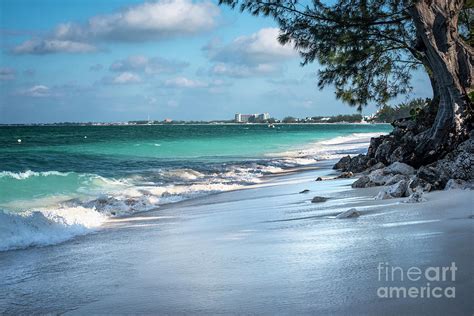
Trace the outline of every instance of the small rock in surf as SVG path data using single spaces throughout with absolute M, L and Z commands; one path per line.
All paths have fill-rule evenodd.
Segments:
M 328 200 L 328 198 L 319 196 L 315 196 L 311 201 L 311 203 L 319 203 L 324 202 Z
M 360 213 L 354 208 L 352 208 L 348 210 L 344 212 L 343 212 L 336 216 L 337 219 L 353 218 L 361 216 L 360 215 Z

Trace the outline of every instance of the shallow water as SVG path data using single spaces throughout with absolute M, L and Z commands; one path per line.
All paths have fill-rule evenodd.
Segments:
M 392 128 L 387 125 L 330 124 L 322 125 L 298 125 L 292 124 L 270 128 L 265 125 L 168 125 L 134 126 L 0 127 L 0 228 L 0 251 L 37 245 L 53 244 L 100 227 L 108 217 L 127 215 L 151 209 L 160 205 L 213 193 L 233 190 L 261 182 L 263 176 L 290 168 L 314 164 L 317 160 L 339 156 L 349 150 L 354 150 L 354 142 L 361 139 L 360 149 L 365 149 L 368 136 L 388 132 Z M 344 147 L 345 140 L 351 142 L 349 147 Z
M 473 270 L 472 263 L 472 227 L 466 192 L 445 192 L 436 200 L 428 195 L 428 202 L 415 205 L 392 200 L 386 201 L 373 200 L 378 188 L 350 190 L 351 179 L 314 181 L 315 177 L 335 175 L 332 170 L 322 168 L 303 173 L 276 177 L 269 182 L 248 190 L 237 190 L 168 205 L 157 210 L 109 221 L 104 229 L 95 234 L 86 235 L 58 245 L 0 252 L 0 314 L 23 314 L 189 314 L 348 315 L 469 315 L 472 311 Z M 459 266 L 456 282 L 442 282 L 441 286 L 456 286 L 456 299 L 381 299 L 376 296 L 377 287 L 397 284 L 378 282 L 378 263 L 385 262 L 406 268 L 449 265 L 453 261 Z M 355 206 L 363 214 L 358 218 L 336 221 L 334 214 Z M 329 201 L 319 204 L 309 203 L 314 194 L 329 197 Z M 421 281 L 400 284 L 404 286 L 425 286 Z M 303 189 L 310 189 L 310 194 L 298 194 Z

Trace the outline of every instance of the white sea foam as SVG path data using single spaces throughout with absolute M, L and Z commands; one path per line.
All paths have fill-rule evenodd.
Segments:
M 50 171 L 42 172 L 36 172 L 29 170 L 28 170 L 24 172 L 16 172 L 18 173 L 8 171 L 4 171 L 0 172 L 0 178 L 13 178 L 19 180 L 27 179 L 28 178 L 33 177 L 44 176 L 42 177 L 51 176 L 67 176 L 71 173 L 67 172 Z
M 310 144 L 302 149 L 289 151 L 273 154 L 269 154 L 269 156 L 280 157 L 286 157 L 286 161 L 302 165 L 314 163 L 314 160 L 335 159 L 339 158 L 350 153 L 356 153 L 365 152 L 372 137 L 377 137 L 386 133 L 355 133 L 348 135 L 340 136 L 327 140 L 320 141 Z
M 8 213 L 0 210 L 0 251 L 24 248 L 32 246 L 41 246 L 55 244 L 65 241 L 79 235 L 87 234 L 97 228 L 106 220 L 106 216 L 103 215 L 94 210 L 80 207 L 69 208 L 47 209 L 17 213 Z
M 209 194 L 239 189 L 243 187 L 243 185 L 228 183 L 217 182 L 215 183 L 198 183 L 186 185 L 150 186 L 139 186 L 131 187 L 125 190 L 107 195 L 103 195 L 93 200 L 83 202 L 77 201 L 73 201 L 73 205 L 79 204 L 87 208 L 93 209 L 108 216 L 124 216 L 139 212 L 147 211 L 159 207 L 160 205 L 177 202 Z
M 313 164 L 319 159 L 336 158 L 350 151 L 365 150 L 371 137 L 380 135 L 380 133 L 357 133 L 311 144 L 304 149 L 269 155 L 268 160 L 231 165 L 225 165 L 222 169 L 199 171 L 188 168 L 161 170 L 157 171 L 156 179 L 167 179 L 169 184 L 158 183 L 143 176 L 137 176 L 120 179 L 113 179 L 91 174 L 77 174 L 83 184 L 78 190 L 81 196 L 72 196 L 47 207 L 40 208 L 34 204 L 24 204 L 28 209 L 14 213 L 0 212 L 0 251 L 37 246 L 56 244 L 98 229 L 111 217 L 125 216 L 156 208 L 163 204 L 176 202 L 209 194 L 239 189 L 247 185 L 261 183 L 263 175 L 282 172 L 285 168 Z M 40 172 L 28 171 L 18 173 L 3 171 L 0 176 L 20 180 L 32 177 L 67 176 L 71 174 L 55 171 Z
M 180 179 L 189 180 L 195 180 L 204 176 L 205 175 L 200 172 L 196 171 L 192 169 L 173 169 L 175 170 L 170 170 L 163 172 L 163 176 L 164 175 L 168 177 L 172 177 Z

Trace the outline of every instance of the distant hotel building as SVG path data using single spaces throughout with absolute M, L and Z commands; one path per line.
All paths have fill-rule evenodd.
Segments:
M 248 120 L 255 119 L 260 121 L 267 120 L 271 117 L 270 116 L 269 113 L 253 114 L 242 114 L 238 113 L 236 114 L 235 115 L 235 122 L 240 123 L 245 123 L 250 121 Z

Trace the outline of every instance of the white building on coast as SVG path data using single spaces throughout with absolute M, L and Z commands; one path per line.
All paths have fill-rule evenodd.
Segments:
M 262 121 L 270 119 L 270 117 L 269 113 L 265 112 L 266 113 L 252 114 L 243 114 L 239 113 L 235 114 L 235 122 L 238 123 L 245 123 L 253 120 L 257 120 Z

